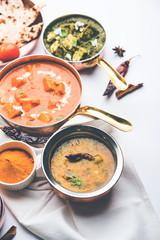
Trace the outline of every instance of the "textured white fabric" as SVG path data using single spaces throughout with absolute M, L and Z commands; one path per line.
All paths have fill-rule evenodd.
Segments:
M 11 211 L 21 224 L 35 234 L 43 239 L 48 240 L 107 240 L 105 239 L 114 240 L 160 240 L 160 224 L 157 217 L 154 212 L 150 202 L 142 185 L 128 157 L 124 153 L 124 169 L 120 179 L 109 194 L 95 202 L 87 203 L 78 203 L 66 201 L 57 196 L 51 188 L 44 176 L 41 167 L 41 156 L 42 148 L 34 148 L 36 152 L 38 165 L 35 180 L 25 189 L 17 192 L 13 192 L 4 190 L 0 190 L 6 204 Z M 87 122 L 90 118 L 83 118 L 77 116 L 66 125 L 81 122 L 86 122 L 86 124 L 96 126 L 106 131 L 116 139 L 118 131 L 99 120 L 95 120 Z M 0 132 L 0 142 L 3 142 L 9 139 L 4 133 Z

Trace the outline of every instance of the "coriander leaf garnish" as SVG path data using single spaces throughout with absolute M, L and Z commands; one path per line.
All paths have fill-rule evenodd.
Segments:
M 55 84 L 53 85 L 58 86 L 58 83 L 56 82 L 53 83 Z
M 62 29 L 61 28 L 61 33 L 62 37 L 66 37 L 67 35 L 67 34 L 66 30 Z
M 22 90 L 21 89 L 18 93 L 20 94 L 24 94 L 25 92 Z
M 37 110 L 41 111 L 45 111 L 45 109 L 44 108 L 40 108 Z
M 60 116 L 55 119 L 60 120 L 61 120 L 65 117 L 62 116 Z
M 73 47 L 77 47 L 77 40 L 74 40 L 73 43 Z

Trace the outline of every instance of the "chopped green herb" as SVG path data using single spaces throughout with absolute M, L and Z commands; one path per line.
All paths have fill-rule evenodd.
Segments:
M 18 93 L 20 94 L 24 94 L 25 92 L 22 90 L 21 89 Z
M 71 182 L 74 183 L 76 183 L 77 179 L 76 181 L 76 178 L 72 178 Z
M 94 37 L 90 40 L 93 41 L 95 40 L 95 37 Z
M 81 187 L 83 183 L 83 181 L 77 178 L 75 174 L 73 174 L 72 177 L 73 178 L 69 180 L 71 180 L 71 185 L 75 185 L 79 187 Z
M 44 108 L 40 108 L 37 110 L 41 111 L 45 111 L 45 109 Z
M 78 180 L 77 179 L 76 185 L 80 187 L 82 185 L 82 181 Z
M 60 120 L 61 120 L 65 117 L 62 116 L 60 116 L 55 119 Z
M 74 40 L 73 43 L 73 47 L 77 47 L 77 40 Z
M 55 84 L 53 85 L 58 86 L 58 83 L 56 82 L 53 83 Z
M 67 34 L 66 30 L 62 29 L 61 31 L 62 37 L 66 37 L 67 35 Z

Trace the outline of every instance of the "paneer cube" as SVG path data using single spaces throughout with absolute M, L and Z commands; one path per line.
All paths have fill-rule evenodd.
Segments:
M 48 109 L 52 109 L 51 110 L 55 108 L 56 108 L 56 104 L 59 102 L 55 100 L 49 100 L 48 103 Z
M 88 25 L 84 28 L 84 29 L 82 33 L 81 32 L 80 37 L 81 39 L 86 41 L 87 40 L 92 40 L 90 39 L 98 34 L 98 31 L 92 27 Z
M 52 31 L 48 33 L 47 36 L 47 42 L 51 42 L 56 38 L 56 34 Z
M 40 115 L 38 117 L 39 120 L 45 122 L 45 123 L 49 123 L 52 119 L 52 116 L 50 114 L 44 112 L 40 113 Z
M 25 112 L 27 112 L 31 109 L 33 108 L 32 103 L 32 99 L 30 98 L 23 98 L 19 100 L 21 101 L 20 102 L 22 107 Z
M 24 111 L 27 112 L 33 108 L 32 103 L 28 102 L 23 102 L 21 105 Z
M 3 109 L 5 110 L 9 118 L 12 119 L 17 117 L 21 115 L 22 114 L 21 110 L 15 108 L 13 103 L 7 103 L 9 104 L 5 105 Z
M 80 61 L 85 53 L 86 55 L 87 53 L 86 49 L 85 49 L 81 47 L 79 47 L 77 51 L 74 52 L 73 57 L 73 61 Z
M 22 107 L 25 112 L 27 112 L 34 107 L 40 104 L 40 100 L 37 98 L 21 98 L 20 101 Z
M 44 90 L 47 92 L 49 91 L 53 91 L 54 89 L 54 83 L 51 76 L 49 74 L 47 77 L 46 75 L 43 79 Z
M 59 96 L 66 94 L 65 93 L 65 86 L 63 82 L 61 82 L 57 84 L 54 89 L 54 93 Z
M 21 77 L 15 76 L 13 78 L 12 76 L 11 83 L 12 87 L 14 87 L 18 88 L 25 84 L 27 81 L 27 80 Z
M 33 98 L 32 101 L 32 105 L 35 106 L 39 105 L 40 103 L 40 99 L 36 98 Z
M 60 45 L 60 42 L 58 40 L 56 41 L 55 42 L 51 44 L 50 48 L 50 52 L 53 53 L 57 50 Z
M 73 48 L 75 40 L 76 42 L 77 40 L 78 39 L 71 34 L 67 34 L 69 35 L 63 40 L 63 46 L 67 49 L 71 50 Z

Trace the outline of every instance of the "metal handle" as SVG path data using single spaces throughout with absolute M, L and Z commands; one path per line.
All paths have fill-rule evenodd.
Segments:
M 113 66 L 109 66 L 111 65 L 104 60 L 104 59 L 99 57 L 97 60 L 97 64 L 106 72 L 110 79 L 116 87 L 116 88 L 120 90 L 124 90 L 128 88 L 128 85 L 124 78 L 115 70 L 111 67 Z
M 126 132 L 131 131 L 133 127 L 131 123 L 128 121 L 124 119 L 109 113 L 97 108 L 88 106 L 84 106 L 77 109 L 77 111 L 71 116 L 73 117 L 77 115 L 87 115 L 95 117 L 104 121 L 121 130 Z

